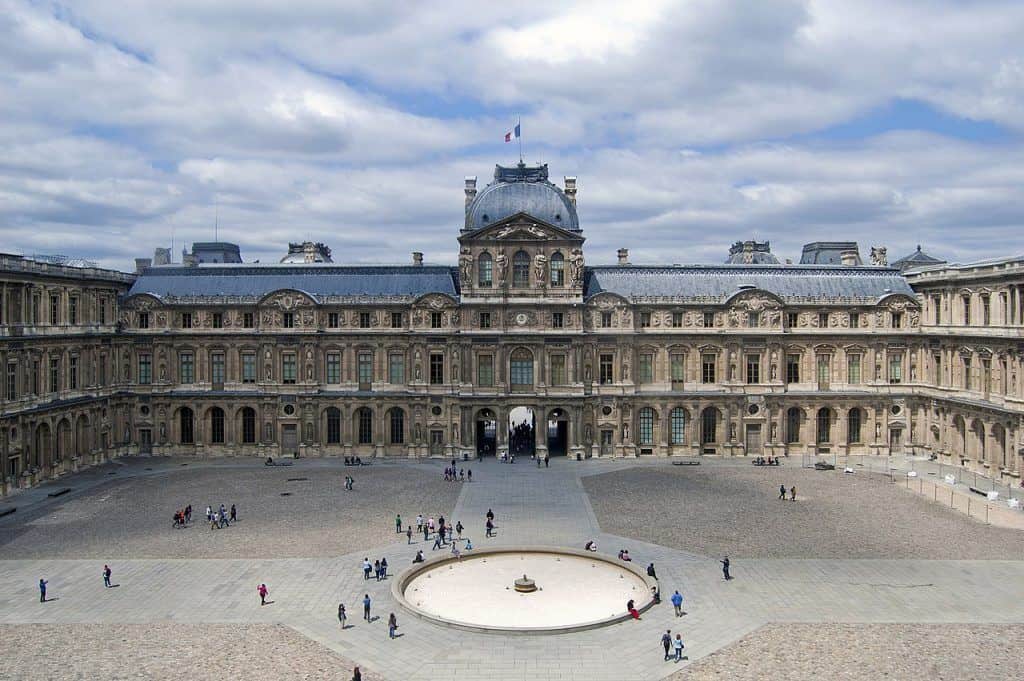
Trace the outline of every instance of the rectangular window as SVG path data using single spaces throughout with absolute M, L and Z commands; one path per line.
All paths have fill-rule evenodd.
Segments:
M 858 354 L 848 355 L 847 362 L 847 383 L 856 385 L 861 383 L 861 355 Z
M 601 328 L 612 328 L 612 312 L 601 312 Z
M 108 359 L 106 355 L 101 355 L 98 363 L 99 373 L 99 386 L 107 386 L 107 365 Z
M 138 313 L 138 327 L 141 329 L 149 329 L 149 314 L 145 312 Z
M 714 313 L 710 312 L 703 312 L 703 324 L 704 328 L 714 328 Z
M 983 319 L 983 325 L 987 327 L 991 325 L 991 312 L 990 297 L 984 296 L 981 300 Z
M 181 321 L 181 328 L 192 328 L 192 313 L 182 313 Z
M 933 356 L 933 369 L 934 373 L 933 378 L 933 386 L 939 386 L 943 385 L 942 374 L 942 359 L 941 355 L 937 354 Z
M 479 327 L 482 329 L 491 329 L 491 316 L 489 312 L 481 312 L 479 316 Z
M 431 328 L 437 329 L 442 328 L 443 313 L 439 312 L 431 312 Z
M 39 395 L 41 374 L 40 369 L 40 361 L 37 359 L 33 360 L 32 369 L 31 384 L 30 388 L 32 395 Z
M 70 390 L 76 390 L 78 387 L 78 366 L 79 360 L 77 356 L 71 356 L 69 359 L 69 379 L 68 386 Z
M 252 312 L 243 313 L 243 328 L 254 328 L 254 316 Z
M 478 286 L 482 288 L 491 288 L 493 281 L 493 261 L 489 254 L 483 254 L 478 261 Z
M 746 360 L 746 382 L 749 384 L 756 384 L 760 383 L 760 355 L 756 354 L 748 354 Z
M 225 380 L 226 367 L 225 360 L 225 354 L 222 352 L 213 352 L 211 355 L 210 373 L 211 381 L 215 389 L 219 387 L 223 387 Z
M 223 313 L 217 312 L 212 314 L 212 328 L 219 329 L 223 328 Z
M 56 393 L 60 391 L 60 367 L 58 358 L 51 358 L 49 366 L 49 388 L 49 392 Z
M 795 312 L 786 312 L 786 324 L 788 328 L 797 328 L 798 326 L 799 315 Z
M 891 312 L 891 326 L 895 329 L 902 328 L 903 322 L 903 314 L 899 312 Z
M 971 359 L 968 357 L 962 357 L 963 369 L 963 384 L 965 390 L 972 390 L 971 362 Z
M 8 363 L 7 370 L 6 400 L 15 400 L 17 397 L 17 363 Z
M 614 382 L 613 371 L 613 354 L 601 354 L 599 358 L 599 380 L 600 384 L 610 384 Z
M 50 321 L 51 325 L 59 325 L 59 295 L 50 295 Z
M 392 312 L 390 316 L 391 318 L 391 328 L 395 329 L 399 329 L 403 328 L 403 316 L 401 312 Z
M 707 384 L 711 384 L 716 382 L 716 354 L 702 354 L 702 383 Z
M 341 353 L 333 352 L 326 355 L 325 379 L 328 384 L 339 384 L 341 381 Z
M 889 384 L 898 384 L 902 382 L 902 355 L 900 354 L 889 355 Z
M 339 314 L 336 312 L 328 313 L 328 328 L 334 329 L 339 327 Z
M 295 384 L 297 380 L 297 359 L 295 353 L 282 353 L 282 382 L 285 384 Z
M 494 384 L 494 373 L 493 356 L 489 354 L 485 354 L 478 357 L 477 382 L 480 387 L 492 387 Z
M 552 315 L 552 328 L 563 328 L 564 322 L 563 313 L 559 312 L 553 312 Z
M 389 383 L 395 385 L 402 385 L 406 382 L 405 377 L 405 357 L 403 354 L 395 353 L 389 355 L 389 367 L 388 371 L 389 379 Z
M 550 356 L 551 366 L 551 385 L 556 386 L 565 386 L 568 382 L 567 377 L 566 356 L 562 354 L 558 354 Z
M 510 362 L 510 381 L 512 389 L 521 391 L 532 389 L 534 384 L 533 375 L 533 361 L 527 352 L 526 356 L 517 356 L 514 352 Z
M 653 419 L 654 413 L 652 408 L 644 408 L 639 411 L 638 428 L 638 442 L 642 445 L 649 445 L 653 444 Z
M 787 356 L 786 383 L 800 383 L 800 354 L 789 354 Z
M 747 321 L 748 327 L 753 328 L 757 328 L 760 324 L 760 313 L 752 311 L 747 313 Z
M 672 312 L 672 328 L 678 328 L 682 327 L 683 323 L 683 312 Z
M 991 361 L 987 359 L 982 359 L 982 391 L 987 394 L 991 389 Z
M 255 353 L 243 353 L 241 357 L 242 365 L 242 383 L 247 384 L 254 384 L 256 381 L 256 357 Z
M 106 299 L 100 298 L 98 305 L 98 316 L 99 318 L 98 323 L 105 326 L 107 317 L 107 303 Z
M 828 355 L 819 355 L 817 359 L 817 378 L 819 389 L 824 389 L 829 386 L 831 374 L 831 357 Z
M 640 315 L 640 328 L 649 328 L 651 325 L 651 312 L 642 312 Z
M 940 295 L 937 295 L 932 298 L 933 301 L 935 325 L 940 325 L 942 322 L 941 307 L 942 299 Z
M 678 388 L 684 381 L 685 377 L 685 355 L 678 353 L 670 354 L 670 365 L 671 379 L 674 388 Z
M 373 358 L 372 353 L 366 352 L 361 352 L 358 356 L 357 363 L 358 377 L 358 381 L 361 387 L 368 387 L 372 384 L 373 378 L 373 367 L 372 362 Z
M 138 355 L 138 380 L 139 384 L 150 384 L 152 381 L 152 356 L 146 352 Z
M 69 299 L 69 325 L 78 325 L 78 296 L 71 296 Z
M 850 313 L 849 318 L 850 328 L 858 328 L 860 325 L 860 313 Z
M 429 358 L 430 366 L 430 384 L 437 385 L 444 383 L 444 355 L 440 353 L 431 353 Z
M 359 328 L 370 328 L 371 324 L 371 318 L 370 313 L 366 312 L 359 312 Z
M 650 353 L 642 353 L 639 355 L 638 368 L 638 382 L 642 384 L 652 383 L 653 379 L 653 375 L 654 355 Z
M 194 355 L 190 352 L 182 352 L 179 356 L 179 382 L 182 384 L 192 384 L 194 381 Z
M 821 328 L 827 328 L 829 323 L 829 314 L 823 312 L 818 314 L 818 326 Z
M 294 328 L 294 313 L 289 312 L 285 312 L 282 316 L 282 326 L 285 328 Z
M 963 300 L 963 309 L 964 325 L 971 326 L 971 311 L 970 298 L 965 296 L 962 300 Z

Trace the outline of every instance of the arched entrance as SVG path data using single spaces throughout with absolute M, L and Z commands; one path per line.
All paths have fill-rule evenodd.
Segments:
M 495 413 L 489 409 L 481 409 L 477 414 L 475 425 L 475 432 L 476 452 L 478 457 L 489 456 L 495 455 L 496 451 L 496 446 L 497 424 Z
M 51 431 L 49 425 L 45 423 L 40 423 L 35 432 L 35 465 L 39 467 L 49 466 L 51 454 Z
M 549 412 L 547 420 L 547 442 L 548 454 L 551 456 L 565 456 L 568 452 L 568 429 L 569 427 L 568 416 L 563 409 L 557 408 Z
M 535 452 L 535 419 L 533 409 L 529 407 L 514 407 L 509 414 L 509 452 L 516 456 L 532 456 Z

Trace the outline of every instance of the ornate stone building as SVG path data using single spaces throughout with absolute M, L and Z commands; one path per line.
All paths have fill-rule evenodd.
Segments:
M 737 242 L 726 265 L 631 265 L 623 248 L 615 265 L 584 265 L 585 238 L 576 209 L 576 178 L 566 177 L 562 189 L 549 181 L 547 167 L 497 167 L 493 181 L 478 191 L 475 177 L 465 181 L 465 214 L 456 267 L 423 264 L 420 253 L 406 266 L 335 265 L 323 244 L 292 244 L 280 264 L 239 264 L 230 244 L 207 244 L 183 265 L 141 262 L 136 276 L 92 269 L 58 268 L 10 256 L 0 261 L 4 317 L 2 354 L 9 373 L 2 413 L 4 490 L 119 453 L 415 457 L 533 453 L 576 457 L 932 453 L 952 463 L 986 468 L 995 476 L 1019 476 L 1021 468 L 1022 357 L 1024 258 L 964 266 L 928 265 L 900 270 L 886 266 L 884 249 L 873 249 L 873 265 L 862 265 L 855 242 L 818 242 L 805 247 L 802 265 L 779 264 L 766 242 Z M 60 307 L 55 327 L 31 306 L 49 306 L 54 290 Z M 53 359 L 57 360 L 57 390 L 48 384 Z

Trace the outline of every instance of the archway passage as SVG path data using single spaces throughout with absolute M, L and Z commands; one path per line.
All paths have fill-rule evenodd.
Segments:
M 509 413 L 509 452 L 516 456 L 532 456 L 535 452 L 535 419 L 533 410 L 528 407 L 516 407 Z
M 475 443 L 476 441 L 476 452 L 479 457 L 495 455 L 496 447 L 497 423 L 494 412 L 488 409 L 483 409 L 478 412 L 476 422 Z
M 568 423 L 567 416 L 563 410 L 559 409 L 555 409 L 550 412 L 547 421 L 547 442 L 548 452 L 550 456 L 566 456 L 568 447 Z

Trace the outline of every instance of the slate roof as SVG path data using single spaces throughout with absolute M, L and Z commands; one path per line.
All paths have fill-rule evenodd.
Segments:
M 571 231 L 580 231 L 578 216 L 575 208 L 561 189 L 549 181 L 547 165 L 533 166 L 520 165 L 513 167 L 496 166 L 494 181 L 481 190 L 467 207 L 464 231 L 476 230 L 521 212 L 526 213 L 550 224 Z
M 150 294 L 166 302 L 204 302 L 227 297 L 231 302 L 252 303 L 277 290 L 292 289 L 307 293 L 320 303 L 378 301 L 407 302 L 428 293 L 442 293 L 454 297 L 458 296 L 453 267 L 432 265 L 389 265 L 367 266 L 331 265 L 220 264 L 191 267 L 148 267 L 135 281 L 127 295 Z
M 845 242 L 812 242 L 803 246 L 800 264 L 816 264 L 820 265 L 827 264 L 838 265 L 842 264 L 842 253 L 846 251 L 857 251 L 856 265 L 863 264 L 860 256 L 857 242 Z
M 891 263 L 892 266 L 898 268 L 902 271 L 906 270 L 912 267 L 916 267 L 940 264 L 947 262 L 929 255 L 923 252 L 920 245 L 918 245 L 916 251 Z
M 913 297 L 914 292 L 899 271 L 890 268 L 805 265 L 750 265 L 624 266 L 608 265 L 588 268 L 585 280 L 585 299 L 606 291 L 618 294 L 633 302 L 660 302 L 720 304 L 746 288 L 751 287 L 773 293 L 788 304 L 826 302 L 850 304 L 873 304 L 883 297 L 892 294 L 903 294 Z

